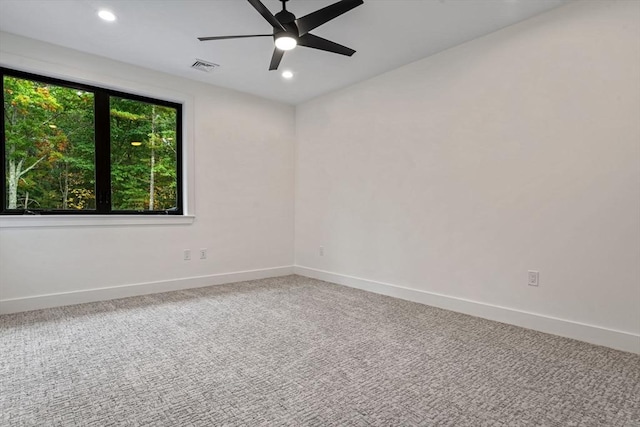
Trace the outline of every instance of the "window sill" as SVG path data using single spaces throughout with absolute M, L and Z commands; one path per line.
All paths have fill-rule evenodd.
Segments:
M 26 215 L 22 216 L 0 216 L 0 228 L 21 228 L 44 227 L 68 227 L 89 226 L 93 227 L 116 226 L 179 225 L 192 224 L 195 220 L 195 216 L 191 215 L 160 215 L 156 216 L 142 215 L 73 215 L 67 216 L 63 215 Z

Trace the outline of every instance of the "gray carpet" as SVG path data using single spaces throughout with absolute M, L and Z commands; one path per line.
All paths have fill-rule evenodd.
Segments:
M 0 316 L 0 424 L 4 426 L 411 426 L 631 426 L 640 425 L 640 356 L 296 276 L 278 278 Z

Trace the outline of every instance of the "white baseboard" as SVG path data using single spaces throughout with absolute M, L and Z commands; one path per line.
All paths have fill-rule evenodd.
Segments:
M 420 290 L 407 288 L 394 285 L 326 271 L 300 266 L 294 266 L 295 274 L 385 295 L 420 303 L 487 319 L 510 324 L 534 330 L 587 342 L 629 352 L 640 354 L 640 335 L 538 314 L 474 301 Z
M 0 314 L 6 314 L 62 306 L 136 296 L 171 291 L 225 284 L 244 281 L 283 276 L 293 274 L 293 266 L 279 267 L 219 274 L 153 282 L 135 284 L 68 292 L 63 293 L 40 295 L 31 297 L 0 300 Z

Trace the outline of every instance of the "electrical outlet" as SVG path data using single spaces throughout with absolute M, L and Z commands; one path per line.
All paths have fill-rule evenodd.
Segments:
M 189 249 L 185 249 L 183 252 L 183 259 L 186 261 L 191 260 L 191 250 Z
M 207 257 L 207 249 L 205 248 L 199 250 L 200 255 L 200 259 L 206 259 Z
M 319 256 L 324 256 L 324 248 L 325 247 L 321 246 L 319 248 Z
M 528 285 L 531 286 L 539 286 L 539 271 L 528 270 Z

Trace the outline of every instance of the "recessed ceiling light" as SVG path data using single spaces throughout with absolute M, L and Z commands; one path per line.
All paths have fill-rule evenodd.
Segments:
M 293 72 L 292 72 L 288 70 L 282 72 L 282 77 L 286 79 L 291 79 L 293 76 Z
M 116 20 L 116 16 L 111 12 L 107 10 L 101 10 L 98 12 L 98 16 L 102 19 L 106 21 L 112 22 Z

